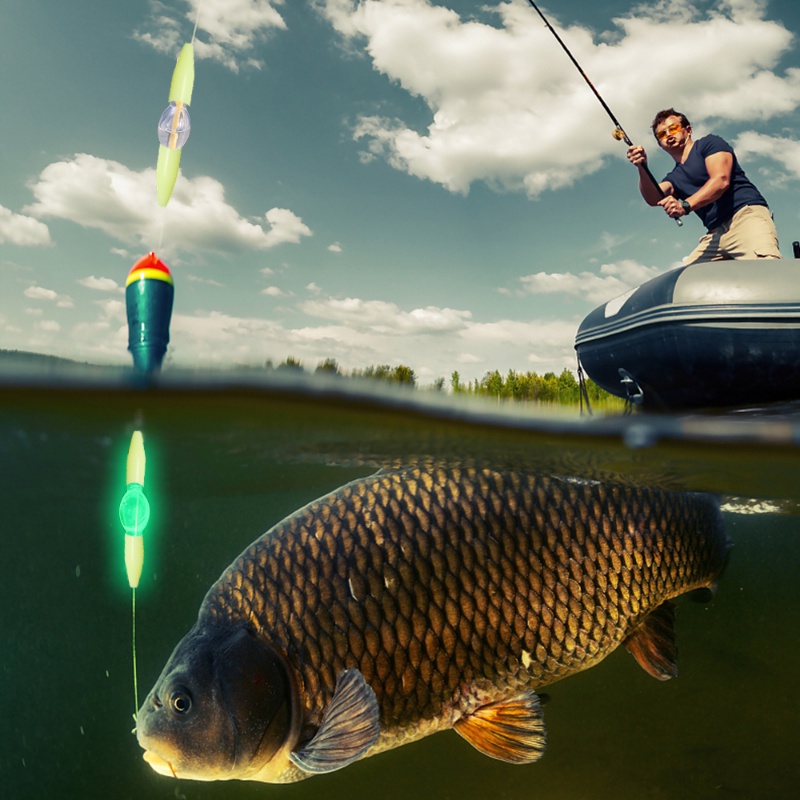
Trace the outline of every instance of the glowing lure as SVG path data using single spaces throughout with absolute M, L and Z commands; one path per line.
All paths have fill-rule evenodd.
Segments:
M 129 585 L 133 590 L 138 586 L 142 571 L 144 558 L 143 534 L 150 517 L 150 507 L 144 489 L 146 458 L 142 433 L 138 430 L 133 432 L 127 458 L 126 475 L 127 488 L 119 507 L 119 517 L 125 532 L 125 548 L 124 552 L 126 569 Z
M 119 506 L 119 517 L 125 532 L 124 558 L 129 585 L 132 591 L 132 657 L 135 718 L 138 711 L 138 688 L 136 646 L 136 592 L 141 576 L 144 559 L 143 533 L 150 519 L 150 507 L 144 489 L 146 458 L 142 433 L 137 430 L 132 435 L 126 463 L 126 491 Z
M 158 124 L 159 152 L 156 171 L 157 197 L 160 206 L 166 206 L 171 196 L 178 174 L 181 156 L 181 150 L 189 137 L 191 124 L 189 112 L 194 82 L 194 55 L 193 44 L 188 43 L 183 45 L 174 70 L 169 95 L 169 105 L 161 116 Z

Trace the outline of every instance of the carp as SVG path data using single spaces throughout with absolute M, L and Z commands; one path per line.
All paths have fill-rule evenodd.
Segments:
M 257 539 L 222 574 L 202 602 L 196 623 L 175 649 L 137 715 L 137 738 L 151 767 L 162 774 L 198 780 L 243 779 L 281 783 L 339 769 L 359 759 L 451 727 L 486 755 L 514 763 L 531 763 L 543 754 L 546 739 L 539 690 L 593 666 L 622 643 L 648 673 L 662 681 L 677 675 L 673 598 L 690 591 L 715 587 L 730 548 L 715 496 L 475 467 L 430 464 L 395 468 L 352 482 L 298 510 Z

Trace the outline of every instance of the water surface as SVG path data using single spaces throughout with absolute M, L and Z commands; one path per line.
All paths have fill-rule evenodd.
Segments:
M 157 386 L 136 386 L 126 371 L 106 370 L 89 374 L 5 376 L 0 381 L 0 523 L 3 551 L 0 763 L 3 796 L 13 798 L 257 798 L 416 798 L 535 798 L 564 800 L 795 797 L 800 777 L 797 755 L 800 522 L 796 513 L 800 497 L 800 417 L 792 414 L 579 418 L 576 411 L 556 414 L 417 393 L 375 391 L 349 381 L 265 380 L 256 375 L 165 373 Z M 385 464 L 431 456 L 583 478 L 619 478 L 662 487 L 719 493 L 760 514 L 724 513 L 736 549 L 714 600 L 706 606 L 681 599 L 678 612 L 679 678 L 663 684 L 648 677 L 622 649 L 596 667 L 548 688 L 548 750 L 538 763 L 519 768 L 484 757 L 450 731 L 297 785 L 177 782 L 152 772 L 132 735 L 130 592 L 125 581 L 117 506 L 124 490 L 124 462 L 131 431 L 140 424 L 144 432 L 148 456 L 147 491 L 153 509 L 142 584 L 137 594 L 140 697 L 149 689 L 177 641 L 190 628 L 206 590 L 239 552 L 269 527 L 305 503 Z

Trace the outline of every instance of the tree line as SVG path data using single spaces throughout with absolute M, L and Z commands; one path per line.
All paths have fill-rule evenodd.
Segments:
M 550 404 L 576 405 L 580 404 L 580 385 L 571 370 L 566 368 L 558 375 L 551 371 L 540 375 L 535 372 L 519 372 L 511 369 L 504 376 L 499 370 L 487 371 L 481 379 L 463 382 L 459 371 L 453 371 L 450 376 L 449 387 L 453 394 L 488 397 L 503 401 L 513 401 Z M 440 392 L 445 392 L 446 381 L 444 377 L 439 377 L 428 386 L 418 387 L 418 377 L 413 369 L 406 365 L 391 366 L 387 364 L 374 365 L 361 369 L 354 369 L 348 374 L 341 369 L 336 359 L 327 358 L 317 364 L 314 372 L 351 378 L 372 379 Z M 0 362 L 27 361 L 46 365 L 77 364 L 69 360 L 46 355 L 0 349 Z M 586 377 L 585 386 L 591 405 L 601 408 L 623 408 L 624 401 L 606 392 Z M 297 358 L 290 356 L 276 366 L 272 361 L 265 362 L 266 371 L 287 371 L 306 372 L 303 365 Z
M 511 369 L 504 376 L 499 370 L 487 371 L 481 379 L 463 382 L 459 371 L 453 371 L 450 376 L 449 387 L 453 394 L 494 398 L 500 400 L 553 404 L 578 405 L 581 401 L 581 387 L 573 372 L 565 367 L 561 373 L 547 372 L 541 375 L 532 371 L 523 372 Z M 418 388 L 418 377 L 412 368 L 405 365 L 391 366 L 387 364 L 369 366 L 363 369 L 354 369 L 348 374 L 344 373 L 335 359 L 329 358 L 319 362 L 314 372 L 337 376 L 378 380 Z M 589 379 L 585 378 L 586 391 L 592 405 L 623 405 L 623 401 L 611 395 Z M 290 356 L 276 367 L 267 361 L 267 368 L 279 371 L 305 371 L 301 362 Z M 443 392 L 445 388 L 445 377 L 438 377 L 427 389 Z

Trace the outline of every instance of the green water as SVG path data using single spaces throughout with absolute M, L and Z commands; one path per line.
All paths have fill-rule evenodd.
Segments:
M 0 538 L 2 542 L 0 728 L 0 792 L 4 798 L 291 798 L 517 798 L 596 799 L 793 798 L 800 790 L 797 731 L 799 659 L 800 497 L 800 417 L 584 418 L 431 398 L 420 393 L 375 395 L 335 383 L 263 384 L 225 378 L 166 378 L 160 389 L 139 390 L 112 372 L 78 381 L 5 379 L 0 385 Z M 713 603 L 704 606 L 682 599 L 678 611 L 679 678 L 663 684 L 648 677 L 622 649 L 599 666 L 551 687 L 547 706 L 548 750 L 537 765 L 509 766 L 482 756 L 453 732 L 443 733 L 297 785 L 180 782 L 157 775 L 143 761 L 133 734 L 129 588 L 125 581 L 117 506 L 124 490 L 124 460 L 135 419 L 141 421 L 148 453 L 147 490 L 153 510 L 141 587 L 137 594 L 140 696 L 144 697 L 176 644 L 193 622 L 204 593 L 233 558 L 266 529 L 305 503 L 385 463 L 428 455 L 583 477 L 618 475 L 671 488 L 711 491 L 770 502 L 772 513 L 724 515 L 736 548 Z

